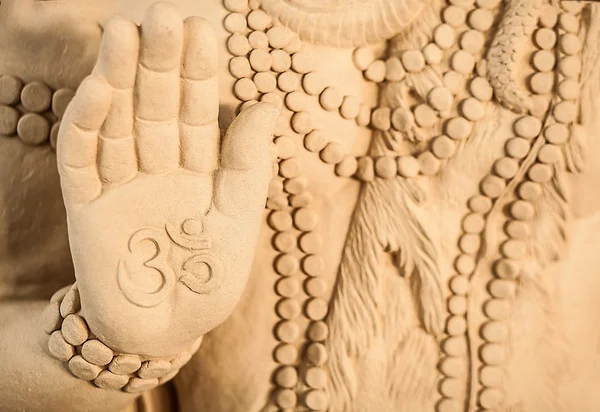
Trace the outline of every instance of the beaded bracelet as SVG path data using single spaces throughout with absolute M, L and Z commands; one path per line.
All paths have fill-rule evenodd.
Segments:
M 51 355 L 62 362 L 67 362 L 67 368 L 77 378 L 92 382 L 99 388 L 125 391 L 131 393 L 138 393 L 149 390 L 172 379 L 189 360 L 201 344 L 202 338 L 198 339 L 189 349 L 173 357 L 151 358 L 133 354 L 117 353 L 95 337 L 89 329 L 82 315 L 79 294 L 76 283 L 58 290 L 52 297 L 48 306 L 43 313 L 44 332 L 49 335 L 48 348 Z

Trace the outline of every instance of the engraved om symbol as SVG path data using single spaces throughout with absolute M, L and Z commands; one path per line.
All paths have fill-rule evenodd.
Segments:
M 200 294 L 209 294 L 221 286 L 223 278 L 223 269 L 220 261 L 210 253 L 211 241 L 203 232 L 203 221 L 195 219 L 188 219 L 179 225 L 165 224 L 165 232 L 152 228 L 143 228 L 135 232 L 128 241 L 129 255 L 119 261 L 117 271 L 117 278 L 120 289 L 129 301 L 141 307 L 154 307 L 164 301 L 173 291 L 177 280 L 194 292 Z M 154 249 L 150 257 L 141 244 L 149 242 Z M 173 267 L 179 267 L 181 274 L 178 279 Z M 183 253 L 172 253 L 175 248 L 183 251 Z

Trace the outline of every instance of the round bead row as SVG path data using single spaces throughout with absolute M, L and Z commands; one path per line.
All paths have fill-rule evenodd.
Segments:
M 188 362 L 201 343 L 201 338 L 189 350 L 171 358 L 163 358 L 149 359 L 131 354 L 117 353 L 93 336 L 80 312 L 81 306 L 78 288 L 74 284 L 61 289 L 54 294 L 43 314 L 44 331 L 49 335 L 48 348 L 53 357 L 63 362 L 67 362 L 68 368 L 73 375 L 80 379 L 93 382 L 97 387 L 105 389 L 120 390 L 131 393 L 140 393 L 151 389 L 171 379 L 178 373 L 180 368 Z
M 53 91 L 46 84 L 36 81 L 25 84 L 17 77 L 8 75 L 0 75 L 0 135 L 9 136 L 17 135 L 24 143 L 32 145 L 40 145 L 50 141 L 52 148 L 56 148 L 56 142 L 60 121 L 66 109 L 75 93 L 69 89 L 61 89 Z

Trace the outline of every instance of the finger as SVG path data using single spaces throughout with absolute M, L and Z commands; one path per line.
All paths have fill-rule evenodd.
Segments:
M 220 169 L 217 175 L 215 190 L 214 204 L 219 211 L 229 216 L 238 215 L 259 211 L 264 205 L 268 185 L 271 175 L 270 144 L 272 134 L 280 111 L 273 105 L 266 103 L 259 103 L 243 111 L 233 122 L 227 132 L 222 144 Z
M 98 139 L 98 133 L 108 113 L 111 101 L 111 88 L 102 76 L 91 75 L 82 82 L 75 96 L 69 105 L 62 121 L 57 144 L 58 165 L 61 178 L 61 183 L 65 200 L 74 203 L 86 203 L 95 198 L 101 191 L 101 185 L 96 166 Z
M 135 90 L 135 126 L 134 131 L 141 170 L 150 173 L 163 173 L 179 166 L 179 143 L 177 119 L 179 110 L 180 84 L 180 65 L 183 40 L 183 23 L 175 7 L 169 3 L 159 2 L 149 8 L 141 26 L 140 50 Z
M 218 59 L 218 49 L 215 31 L 207 21 L 199 17 L 189 17 L 184 22 L 184 47 L 181 71 L 182 93 L 182 103 L 180 115 L 180 134 L 183 166 L 191 170 L 202 172 L 211 172 L 217 167 L 218 157 L 219 132 L 218 127 L 218 113 L 219 107 L 217 69 Z
M 100 132 L 98 168 L 101 181 L 107 184 L 117 184 L 130 180 L 137 172 L 138 167 L 133 138 L 133 89 L 135 82 L 139 49 L 139 38 L 137 25 L 120 17 L 114 17 L 106 24 L 98 59 L 94 72 L 104 76 L 113 89 L 112 96 L 112 103 L 106 120 Z

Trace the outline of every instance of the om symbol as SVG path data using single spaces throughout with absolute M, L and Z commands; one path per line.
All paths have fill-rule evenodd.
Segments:
M 127 299 L 131 302 L 141 307 L 154 307 L 161 303 L 172 293 L 177 280 L 196 294 L 209 294 L 221 286 L 223 278 L 223 268 L 221 263 L 210 251 L 212 245 L 210 240 L 203 232 L 203 221 L 195 219 L 188 219 L 179 225 L 165 224 L 165 232 L 152 228 L 144 228 L 137 231 L 132 235 L 128 243 L 129 253 L 128 257 L 119 261 L 117 272 L 117 277 L 120 288 Z M 141 242 L 149 242 L 154 249 L 152 254 L 148 259 L 148 252 L 144 253 Z M 183 251 L 183 259 L 180 254 L 170 253 L 172 246 Z M 173 267 L 179 267 L 182 273 L 178 280 Z M 176 260 L 173 256 L 179 256 Z

